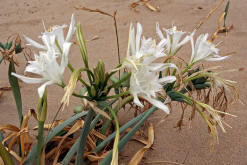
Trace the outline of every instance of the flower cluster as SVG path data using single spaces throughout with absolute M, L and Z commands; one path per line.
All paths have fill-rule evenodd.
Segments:
M 156 60 L 167 55 L 164 52 L 165 48 L 164 47 L 168 41 L 164 38 L 156 45 L 156 41 L 151 38 L 146 39 L 144 36 L 141 39 L 142 33 L 142 27 L 140 23 L 137 23 L 137 31 L 135 36 L 135 30 L 131 24 L 129 35 L 129 42 L 128 46 L 127 55 L 123 62 L 123 66 L 129 68 L 132 74 L 130 80 L 130 92 L 134 97 L 134 103 L 143 108 L 143 106 L 138 97 L 142 97 L 157 107 L 169 114 L 169 110 L 167 106 L 161 102 L 156 99 L 156 93 L 162 90 L 164 84 L 174 82 L 177 78 L 174 76 L 167 76 L 160 79 L 157 73 L 166 69 L 170 67 L 177 68 L 175 64 L 169 63 L 155 63 Z
M 187 35 L 183 38 L 183 36 L 187 33 L 182 31 L 178 31 L 176 26 L 169 29 L 163 29 L 166 34 L 166 38 L 160 28 L 158 22 L 156 25 L 156 32 L 161 40 L 156 46 L 156 41 L 151 38 L 142 37 L 142 27 L 140 23 L 137 24 L 136 36 L 135 31 L 131 24 L 129 35 L 129 42 L 128 46 L 127 55 L 123 62 L 123 66 L 129 68 L 132 74 L 130 81 L 130 91 L 134 98 L 134 103 L 143 108 L 143 106 L 138 97 L 142 97 L 151 103 L 155 106 L 161 109 L 167 113 L 169 113 L 168 107 L 161 102 L 156 99 L 156 93 L 161 91 L 164 84 L 174 82 L 177 78 L 174 76 L 167 76 L 160 79 L 157 73 L 166 69 L 170 67 L 177 69 L 177 65 L 170 63 L 155 63 L 156 60 L 162 57 L 169 56 L 167 57 L 174 56 L 179 51 L 182 46 L 191 41 L 192 49 L 192 53 L 190 62 L 187 68 L 188 70 L 193 65 L 198 62 L 205 61 L 217 61 L 226 59 L 229 56 L 222 57 L 218 55 L 219 50 L 211 43 L 207 40 L 208 34 L 202 34 L 197 38 L 195 46 L 193 37 L 196 31 Z
M 20 75 L 13 73 L 12 74 L 23 81 L 27 83 L 33 84 L 38 83 L 44 83 L 38 89 L 39 98 L 43 96 L 46 86 L 56 83 L 61 85 L 63 82 L 63 74 L 68 63 L 68 56 L 72 43 L 70 41 L 75 31 L 75 24 L 74 15 L 72 15 L 70 24 L 66 39 L 64 39 L 64 34 L 63 30 L 67 25 L 57 26 L 59 25 L 54 26 L 48 30 L 45 30 L 40 37 L 44 45 L 40 44 L 33 40 L 28 37 L 24 36 L 28 43 L 30 45 L 36 48 L 40 49 L 39 54 L 40 55 L 34 54 L 35 60 L 33 61 L 28 61 L 29 65 L 26 67 L 25 72 L 28 72 L 36 74 L 40 76 L 40 78 L 33 78 Z M 60 65 L 58 62 L 58 58 L 60 58 Z

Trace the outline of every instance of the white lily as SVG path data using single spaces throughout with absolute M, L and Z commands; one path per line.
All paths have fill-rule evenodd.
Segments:
M 156 46 L 156 43 L 154 39 L 153 41 L 151 37 L 147 39 L 143 36 L 141 40 L 142 32 L 142 27 L 140 23 L 137 23 L 137 31 L 135 36 L 135 31 L 134 27 L 130 26 L 129 39 L 128 47 L 127 51 L 127 55 L 123 62 L 122 66 L 129 68 L 133 74 L 134 73 L 137 72 L 141 67 L 145 66 L 149 68 L 150 70 L 154 71 L 161 68 L 168 67 L 177 67 L 173 64 L 170 65 L 172 66 L 167 66 L 167 64 L 157 63 L 152 63 L 158 58 L 166 56 L 164 52 L 164 47 L 166 42 L 165 39 L 160 41 Z
M 173 76 L 169 76 L 159 79 L 159 76 L 154 72 L 150 72 L 147 68 L 143 67 L 135 74 L 132 74 L 130 81 L 130 92 L 134 97 L 134 103 L 139 106 L 142 107 L 143 107 L 143 105 L 140 101 L 138 97 L 142 97 L 143 98 L 158 108 L 159 108 L 168 114 L 170 112 L 168 108 L 165 104 L 161 102 L 156 99 L 156 93 L 162 90 L 162 85 L 166 83 L 171 83 L 175 81 L 177 77 Z
M 167 51 L 169 56 L 171 56 L 175 55 L 180 48 L 185 44 L 190 41 L 191 37 L 195 34 L 193 33 L 192 32 L 189 36 L 188 34 L 182 41 L 181 39 L 184 34 L 186 34 L 186 32 L 180 31 L 178 31 L 176 26 L 171 27 L 173 28 L 167 29 L 162 29 L 166 32 L 167 38 L 165 38 L 162 32 L 159 27 L 159 25 L 160 24 L 156 23 L 156 32 L 160 38 L 162 40 L 166 40 L 166 45 Z
M 68 26 L 66 25 L 61 25 L 63 26 L 56 25 L 52 27 L 47 32 L 46 28 L 45 30 L 40 37 L 42 40 L 44 45 L 41 44 L 33 40 L 26 36 L 24 36 L 28 43 L 28 45 L 30 45 L 42 50 L 49 51 L 55 51 L 57 55 L 62 53 L 59 51 L 63 50 L 64 44 L 68 43 L 72 44 L 70 41 L 76 29 L 75 24 L 74 13 L 73 15 L 72 13 L 70 26 L 65 40 L 64 38 L 64 34 L 63 29 Z M 55 41 L 57 41 L 59 48 L 58 47 Z
M 190 59 L 190 64 L 193 64 L 200 61 L 218 61 L 223 60 L 229 57 L 230 56 L 226 56 L 222 57 L 217 53 L 219 53 L 219 49 L 216 48 L 214 44 L 213 44 L 207 40 L 208 36 L 208 34 L 202 34 L 197 38 L 196 43 L 194 46 L 194 42 L 193 38 L 191 38 L 192 52 L 191 61 Z
M 17 74 L 12 72 L 12 75 L 22 80 L 23 82 L 31 84 L 42 83 L 43 83 L 38 89 L 39 98 L 40 97 L 42 97 L 44 93 L 45 89 L 47 85 L 55 84 L 56 83 L 62 85 L 63 81 L 63 75 L 68 63 L 68 59 L 69 47 L 72 45 L 69 43 L 65 43 L 63 47 L 63 53 L 61 57 L 61 61 L 60 65 L 58 64 L 57 59 L 58 57 L 54 52 L 50 51 L 45 52 L 43 51 L 38 55 L 33 55 L 35 56 L 35 60 L 33 61 L 29 61 L 29 65 L 26 67 L 25 72 L 29 72 L 41 76 L 40 78 L 33 78 L 20 75 Z

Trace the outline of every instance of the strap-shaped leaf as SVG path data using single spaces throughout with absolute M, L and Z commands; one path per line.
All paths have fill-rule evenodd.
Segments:
M 53 129 L 51 131 L 48 135 L 46 140 L 45 143 L 46 144 L 55 136 L 67 126 L 78 119 L 87 114 L 87 111 L 82 111 L 84 112 L 79 113 L 63 122 L 63 123 L 59 125 Z M 33 146 L 27 157 L 27 158 L 24 163 L 24 165 L 32 165 L 36 158 L 37 150 L 37 145 Z
M 14 163 L 11 157 L 11 156 L 2 143 L 1 141 L 0 143 L 0 156 L 3 160 L 5 165 L 14 165 Z
M 19 119 L 20 125 L 21 125 L 23 117 L 22 110 L 22 102 L 20 89 L 18 81 L 18 79 L 10 74 L 13 72 L 16 73 L 14 63 L 12 60 L 9 64 L 9 68 L 8 72 L 9 82 L 11 86 L 11 87 L 14 97 L 16 104 L 16 105 L 18 112 Z

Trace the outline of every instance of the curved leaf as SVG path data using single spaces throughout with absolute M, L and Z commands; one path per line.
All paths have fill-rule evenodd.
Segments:
M 87 114 L 87 111 L 86 111 L 79 113 L 65 121 L 61 124 L 56 127 L 50 131 L 45 142 L 46 145 L 54 136 L 55 136 L 67 126 L 78 119 Z M 26 160 L 25 159 L 24 165 L 32 165 L 36 158 L 37 150 L 37 145 L 36 145 L 34 146 L 33 146 L 31 151 L 29 153 Z

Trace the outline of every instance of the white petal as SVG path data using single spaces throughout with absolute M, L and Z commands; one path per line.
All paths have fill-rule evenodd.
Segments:
M 42 45 L 35 41 L 24 35 L 24 37 L 28 43 L 30 45 L 35 47 L 39 49 L 45 49 L 47 48 L 43 45 Z
M 156 23 L 156 32 L 160 38 L 160 39 L 164 40 L 162 39 L 166 39 L 165 38 L 162 32 L 159 27 L 159 23 Z
M 138 97 L 136 94 L 133 94 L 134 98 L 134 103 L 137 105 L 141 107 L 143 107 L 143 106 Z
M 74 33 L 76 28 L 75 27 L 75 23 L 74 12 L 71 17 L 71 21 L 69 29 L 67 34 L 65 42 L 66 40 L 67 42 L 70 41 L 70 40 L 72 37 Z
M 194 41 L 193 37 L 191 37 L 191 43 L 192 53 L 190 61 L 190 63 L 193 63 L 194 58 L 195 54 L 195 50 Z
M 134 55 L 136 54 L 135 43 L 135 30 L 133 26 L 130 32 L 130 39 L 129 37 L 130 42 L 130 46 L 131 54 Z
M 165 77 L 164 77 L 158 80 L 160 83 L 171 83 L 175 81 L 176 81 L 176 77 L 174 76 L 167 76 Z
M 65 42 L 63 46 L 63 53 L 61 61 L 61 72 L 62 74 L 67 66 L 68 62 L 68 56 L 70 49 L 70 48 L 72 44 L 73 43 Z
M 163 103 L 162 102 L 155 99 L 153 99 L 149 97 L 143 97 L 153 105 L 158 108 L 162 110 L 168 114 L 170 113 L 169 108 Z
M 206 61 L 220 61 L 228 58 L 231 56 L 223 56 L 225 57 L 217 56 L 213 56 L 215 57 L 207 58 Z
M 31 65 L 35 62 L 37 61 L 30 61 L 31 64 L 26 67 L 25 72 L 31 72 L 29 73 L 39 74 L 39 76 L 42 72 L 42 70 L 36 66 L 35 65 Z
M 16 77 L 22 80 L 23 82 L 31 84 L 42 83 L 45 81 L 43 78 L 32 78 L 19 75 L 13 72 L 11 74 Z
M 47 85 L 49 85 L 53 84 L 53 81 L 48 81 L 46 82 L 39 87 L 38 89 L 38 93 L 40 98 L 43 97 L 44 92 Z
M 149 65 L 151 71 L 156 72 L 161 71 L 168 68 L 174 68 L 178 70 L 177 66 L 175 64 L 171 63 L 153 63 Z
M 137 26 L 136 39 L 136 52 L 138 52 L 140 48 L 140 43 L 142 31 L 142 27 L 140 23 L 138 21 Z

